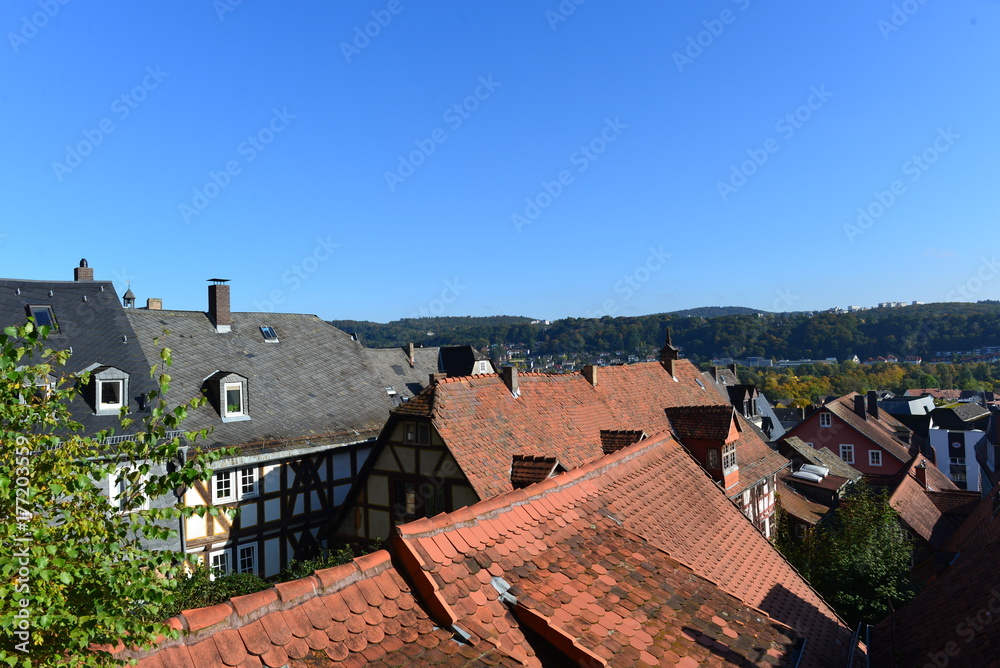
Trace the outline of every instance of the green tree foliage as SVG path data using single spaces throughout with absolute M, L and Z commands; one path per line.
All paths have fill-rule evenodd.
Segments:
M 44 348 L 45 329 L 30 324 L 5 328 L 0 336 L 0 542 L 4 552 L 0 567 L 0 621 L 6 641 L 0 651 L 0 661 L 9 666 L 98 666 L 116 662 L 110 654 L 90 649 L 93 644 L 114 645 L 123 639 L 137 646 L 152 644 L 158 635 L 177 635 L 162 623 L 180 576 L 182 555 L 145 549 L 142 539 L 164 540 L 184 517 L 216 510 L 173 507 L 145 509 L 147 499 L 160 499 L 210 476 L 209 464 L 224 453 L 206 454 L 193 450 L 181 458 L 182 440 L 165 438 L 168 431 L 177 430 L 187 411 L 203 402 L 199 398 L 169 409 L 163 397 L 169 386 L 170 351 L 164 348 L 159 370 L 153 369 L 160 389 L 149 398 L 150 416 L 138 425 L 122 411 L 121 428 L 138 429 L 134 437 L 122 443 L 105 444 L 110 431 L 85 436 L 66 408 L 78 391 L 76 384 L 89 381 L 86 373 L 77 378 L 64 375 L 69 353 Z M 113 505 L 95 481 L 123 480 L 126 488 Z M 50 378 L 59 378 L 50 394 L 36 389 Z M 205 434 L 185 433 L 188 442 Z
M 776 545 L 784 555 L 852 627 L 861 622 L 874 624 L 887 615 L 891 606 L 898 607 L 912 598 L 914 593 L 911 578 L 911 540 L 902 528 L 883 490 L 876 490 L 859 482 L 828 521 L 814 529 L 809 529 L 803 538 L 791 537 L 786 521 L 780 521 Z

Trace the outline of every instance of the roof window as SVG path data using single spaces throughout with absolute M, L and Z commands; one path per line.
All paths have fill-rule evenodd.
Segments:
M 270 343 L 278 343 L 279 341 L 277 334 L 273 327 L 265 325 L 260 327 L 265 342 Z
M 50 305 L 28 305 L 27 308 L 29 316 L 34 319 L 35 324 L 40 327 L 48 327 L 50 331 L 55 333 L 59 332 L 58 324 L 55 318 L 53 310 Z

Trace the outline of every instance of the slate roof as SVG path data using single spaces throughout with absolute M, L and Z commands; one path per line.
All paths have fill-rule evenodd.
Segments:
M 472 375 L 475 370 L 475 362 L 480 361 L 489 361 L 489 357 L 477 350 L 472 346 L 442 346 L 439 350 L 439 367 L 441 371 L 446 373 L 451 377 L 456 377 Z
M 909 429 L 898 420 L 885 411 L 880 411 L 878 421 L 869 414 L 866 419 L 859 416 L 854 410 L 854 397 L 859 396 L 855 391 L 849 394 L 826 403 L 822 408 L 830 411 L 854 429 L 877 444 L 891 456 L 904 463 L 910 463 L 912 446 L 904 442 L 897 437 L 897 433 L 909 433 Z
M 409 400 L 423 391 L 428 384 L 430 375 L 438 372 L 438 347 L 414 347 L 414 366 L 410 366 L 407 352 L 400 347 L 382 349 L 363 348 L 363 351 L 368 364 L 374 371 L 385 388 L 393 388 L 401 400 Z
M 742 666 L 792 663 L 804 645 L 803 667 L 846 665 L 851 634 L 831 610 L 666 433 L 634 444 L 584 467 L 450 513 L 400 526 L 387 548 L 348 564 L 206 609 L 185 612 L 172 623 L 195 632 L 179 641 L 169 641 L 139 662 L 142 668 L 239 666 L 304 667 L 379 665 L 585 665 Z
M 367 363 L 361 345 L 346 334 L 313 315 L 233 312 L 231 332 L 218 335 L 206 313 L 193 311 L 128 309 L 127 315 L 147 355 L 158 360 L 156 338 L 173 351 L 171 395 L 175 403 L 200 394 L 205 379 L 217 371 L 232 372 L 248 378 L 247 401 L 250 420 L 225 423 L 209 404 L 189 413 L 185 425 L 187 429 L 214 428 L 206 444 L 213 445 L 265 444 L 279 449 L 284 441 L 314 440 L 327 444 L 348 444 L 376 437 L 392 406 L 381 382 Z M 264 325 L 273 326 L 280 342 L 266 343 L 259 328 Z
M 155 390 L 156 386 L 149 374 L 151 366 L 124 312 L 111 281 L 47 281 L 0 279 L 0 323 L 3 327 L 25 324 L 28 318 L 27 305 L 51 305 L 58 327 L 58 332 L 51 332 L 45 346 L 55 350 L 73 350 L 65 372 L 74 374 L 96 365 L 112 366 L 128 373 L 129 410 L 137 419 L 149 413 L 140 411 L 138 396 Z M 74 419 L 82 424 L 85 432 L 90 434 L 119 425 L 117 415 L 94 415 L 94 409 L 81 397 L 77 397 L 69 406 Z M 153 360 L 160 360 L 157 350 Z
M 862 477 L 861 473 L 848 464 L 826 447 L 817 449 L 810 446 L 800 438 L 792 436 L 783 438 L 779 443 L 779 450 L 788 449 L 784 453 L 792 459 L 801 459 L 810 464 L 827 467 L 833 476 L 834 475 L 856 481 Z
M 946 407 L 939 407 L 932 411 L 933 427 L 938 429 L 959 430 L 984 430 L 988 427 L 989 418 L 991 414 L 989 410 L 973 402 L 969 402 Z

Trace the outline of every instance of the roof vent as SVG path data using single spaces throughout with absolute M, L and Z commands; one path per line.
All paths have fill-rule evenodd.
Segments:
M 49 290 L 48 292 L 48 296 L 50 297 L 54 297 L 54 292 L 53 290 Z
M 89 301 L 88 300 L 88 296 L 87 295 L 83 295 L 82 297 L 82 301 L 85 302 Z

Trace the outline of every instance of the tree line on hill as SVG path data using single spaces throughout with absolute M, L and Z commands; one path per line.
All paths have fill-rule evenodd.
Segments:
M 671 329 L 674 344 L 680 347 L 683 355 L 698 363 L 721 357 L 738 358 L 759 357 L 778 359 L 868 358 L 887 355 L 933 357 L 937 351 L 964 351 L 1000 345 L 1000 301 L 983 301 L 976 303 L 939 303 L 893 308 L 879 308 L 850 313 L 790 313 L 740 312 L 739 307 L 710 308 L 655 315 L 593 318 L 567 318 L 546 323 L 517 316 L 408 318 L 386 323 L 349 320 L 330 321 L 335 327 L 357 334 L 365 345 L 372 347 L 393 347 L 411 342 L 431 346 L 469 344 L 481 349 L 497 346 L 523 346 L 540 355 L 576 353 L 591 354 L 616 351 L 649 353 L 662 346 L 667 326 Z

